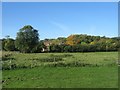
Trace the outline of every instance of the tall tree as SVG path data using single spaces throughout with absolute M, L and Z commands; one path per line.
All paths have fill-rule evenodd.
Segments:
M 22 52 L 27 53 L 31 53 L 35 51 L 35 49 L 39 42 L 39 37 L 38 30 L 34 29 L 32 26 L 28 25 L 25 26 L 19 30 L 19 32 L 17 34 L 16 40 L 15 44 L 16 48 Z

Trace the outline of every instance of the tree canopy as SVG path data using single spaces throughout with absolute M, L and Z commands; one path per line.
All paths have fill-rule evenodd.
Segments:
M 38 30 L 34 29 L 32 26 L 28 25 L 25 26 L 19 30 L 19 32 L 17 34 L 16 40 L 15 44 L 16 48 L 22 52 L 26 53 L 30 53 L 35 51 L 35 49 L 39 42 L 39 37 Z
M 97 36 L 93 36 L 85 34 L 73 34 L 67 37 L 59 37 L 56 39 L 45 39 L 40 41 L 39 39 L 39 35 L 38 30 L 34 29 L 31 25 L 27 25 L 23 27 L 22 27 L 17 34 L 17 36 L 15 40 L 11 38 L 9 37 L 11 36 L 6 36 L 6 38 L 2 39 L 1 38 L 2 44 L 2 48 L 3 50 L 12 51 L 19 50 L 20 52 L 29 53 L 50 52 L 86 52 L 103 51 L 118 51 L 118 50 L 120 46 L 119 41 L 120 43 L 120 41 L 119 37 L 115 37 L 111 38 L 103 36 L 104 37 Z

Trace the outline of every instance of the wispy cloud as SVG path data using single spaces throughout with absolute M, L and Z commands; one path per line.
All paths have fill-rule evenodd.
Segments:
M 59 29 L 63 31 L 68 31 L 68 27 L 65 25 L 61 23 L 53 21 L 50 21 L 50 23 Z

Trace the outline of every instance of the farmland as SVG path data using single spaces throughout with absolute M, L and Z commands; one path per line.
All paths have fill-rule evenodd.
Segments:
M 117 88 L 118 84 L 118 69 L 117 65 L 118 61 L 118 53 L 116 52 L 99 52 L 79 53 L 37 53 L 27 54 L 16 52 L 3 52 L 2 57 L 3 58 L 2 62 L 3 68 L 3 87 L 10 88 L 24 88 L 28 87 L 33 88 L 103 88 Z

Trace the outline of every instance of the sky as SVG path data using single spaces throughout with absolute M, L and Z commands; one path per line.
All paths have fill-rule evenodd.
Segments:
M 26 25 L 30 25 L 32 26 L 39 31 L 40 39 L 41 40 L 48 38 L 68 37 L 69 35 L 74 34 L 85 34 L 97 36 L 116 37 L 118 36 L 118 3 L 116 2 L 3 2 L 2 5 L 2 36 L 0 36 L 0 38 L 3 38 L 8 35 L 12 38 L 16 39 L 17 32 L 19 32 L 19 29 Z

